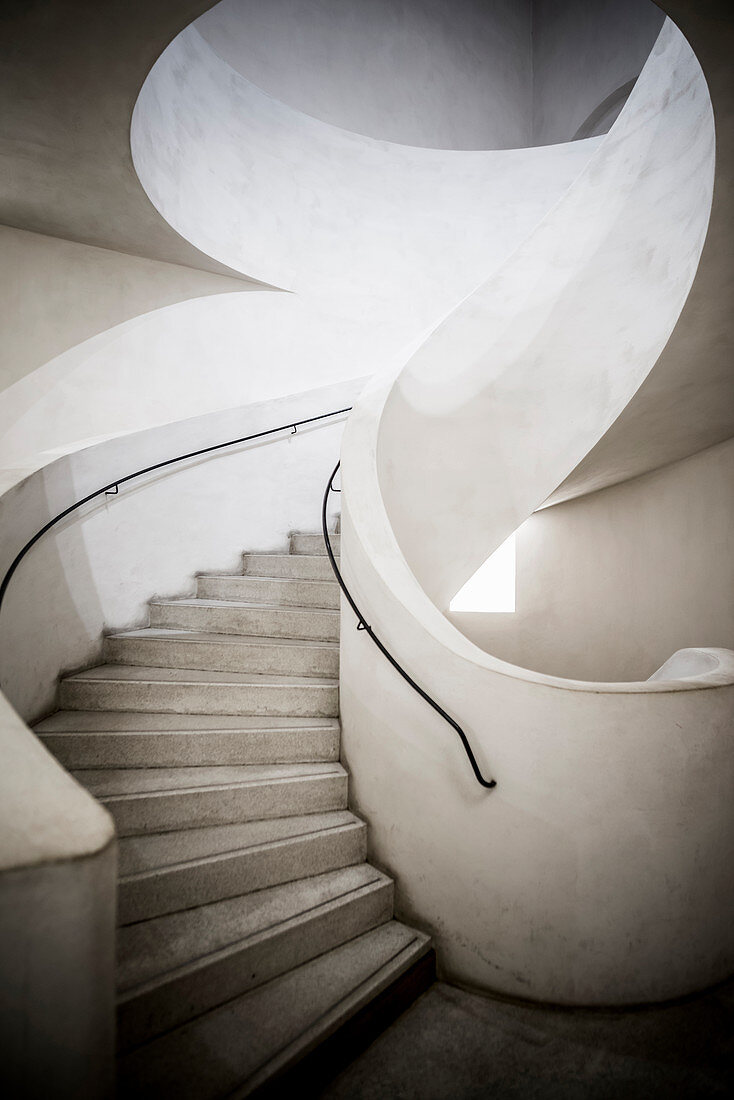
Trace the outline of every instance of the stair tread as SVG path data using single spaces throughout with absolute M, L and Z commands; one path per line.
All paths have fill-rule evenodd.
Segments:
M 261 558 L 293 560 L 293 558 L 298 558 L 299 560 L 310 559 L 321 562 L 325 556 L 321 554 L 294 554 L 282 551 L 246 551 L 243 555 L 247 558 Z
M 325 579 L 317 578 L 284 577 L 275 575 L 228 574 L 204 573 L 197 575 L 197 579 L 208 579 L 246 581 L 271 581 L 286 585 L 290 584 L 301 585 L 311 585 L 318 586 L 326 584 L 337 586 L 337 582 L 334 576 Z
M 70 773 L 95 796 L 103 800 L 111 798 L 235 786 L 330 776 L 342 776 L 346 774 L 341 764 L 328 762 L 290 764 L 190 766 L 167 768 L 83 769 Z
M 184 606 L 226 608 L 238 607 L 250 610 L 262 610 L 279 611 L 290 614 L 311 614 L 315 612 L 321 614 L 328 614 L 338 618 L 340 614 L 339 609 L 297 605 L 286 605 L 282 603 L 271 603 L 254 601 L 234 600 L 218 600 L 207 598 L 184 597 L 186 598 L 155 599 L 149 602 L 154 606 Z
M 225 1095 L 243 1096 L 308 1052 L 395 980 L 430 948 L 429 938 L 396 921 L 389 921 L 202 1015 L 127 1056 L 121 1063 L 121 1078 L 127 1096 L 176 1095 L 179 1100 L 202 1100 Z
M 108 682 L 113 681 L 129 681 L 176 683 L 237 684 L 257 686 L 294 686 L 306 688 L 338 686 L 338 679 L 334 678 L 295 676 L 205 670 L 170 668 L 153 666 L 105 664 L 78 673 L 65 678 L 66 682 L 76 683 L 94 681 Z
M 231 646 L 281 646 L 294 648 L 323 649 L 338 651 L 339 643 L 334 641 L 301 639 L 251 635 L 225 635 L 212 632 L 202 632 L 151 627 L 113 633 L 107 637 L 118 639 L 146 639 L 192 643 L 210 643 Z
M 358 892 L 388 885 L 390 881 L 383 873 L 364 863 L 221 900 L 126 926 L 120 929 L 118 941 L 118 987 L 124 1000 L 147 990 L 153 985 L 168 981 L 188 968 L 197 968 L 206 963 L 212 955 L 227 951 L 245 940 L 274 935 L 287 922 L 302 918 L 320 908 L 341 903 Z
M 121 882 L 184 864 L 254 848 L 263 847 L 306 836 L 312 836 L 336 829 L 354 827 L 365 828 L 364 823 L 347 809 L 327 812 L 173 831 L 121 838 L 118 842 L 118 865 Z
M 183 733 L 232 732 L 339 729 L 338 718 L 319 717 L 259 716 L 219 714 L 179 714 L 156 712 L 117 711 L 59 710 L 36 724 L 33 728 L 38 735 L 87 733 L 94 734 Z

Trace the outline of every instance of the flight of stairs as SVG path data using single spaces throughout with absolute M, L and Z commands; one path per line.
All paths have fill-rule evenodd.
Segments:
M 103 665 L 67 678 L 60 685 L 60 710 L 37 725 L 37 733 L 67 769 L 112 812 L 119 838 L 118 951 L 118 1061 L 121 1096 L 196 1098 L 248 1095 L 290 1069 L 331 1035 L 341 1035 L 407 979 L 416 993 L 430 979 L 431 947 L 427 937 L 393 920 L 393 882 L 366 862 L 366 825 L 347 809 L 347 775 L 339 762 L 338 681 L 339 594 L 320 534 L 293 534 L 288 554 L 245 554 L 242 576 L 200 576 L 196 599 L 152 600 L 149 627 L 106 637 Z

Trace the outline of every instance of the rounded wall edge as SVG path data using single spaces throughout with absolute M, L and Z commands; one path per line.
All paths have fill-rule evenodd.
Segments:
M 370 820 L 370 857 L 397 879 L 396 913 L 432 934 L 446 978 L 493 993 L 556 1004 L 599 1006 L 660 1002 L 693 993 L 729 976 L 734 968 L 734 934 L 729 917 L 734 901 L 727 869 L 734 858 L 734 822 L 725 793 L 734 781 L 730 744 L 734 715 L 734 684 L 707 686 L 689 681 L 596 684 L 561 680 L 514 668 L 477 649 L 442 616 L 419 586 L 401 554 L 385 512 L 376 472 L 375 429 L 391 379 L 369 383 L 349 420 L 342 445 L 342 571 L 361 612 L 390 652 L 465 730 L 484 774 L 497 779 L 497 789 L 487 793 L 477 785 L 456 733 L 401 680 L 344 608 L 341 649 L 342 746 L 357 811 Z

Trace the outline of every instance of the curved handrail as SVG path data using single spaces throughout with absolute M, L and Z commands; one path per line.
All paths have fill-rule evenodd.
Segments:
M 483 788 L 492 789 L 498 785 L 495 779 L 486 780 L 482 774 L 468 739 L 463 729 L 449 714 L 418 685 L 386 648 L 365 620 L 349 590 L 337 564 L 330 541 L 327 524 L 327 506 L 330 492 L 341 492 L 333 486 L 334 479 L 340 467 L 340 462 L 337 463 L 327 485 L 322 502 L 322 531 L 330 563 L 340 588 L 358 620 L 357 629 L 365 631 L 388 661 L 409 685 L 458 733 L 477 781 Z
M 323 414 L 286 423 L 280 426 L 189 452 L 148 466 L 109 483 L 90 493 L 69 506 L 46 523 L 29 539 L 16 556 L 6 572 L 0 584 L 0 611 L 10 581 L 21 562 L 28 552 L 42 536 L 64 518 L 96 497 L 103 495 L 117 495 L 120 486 L 138 477 L 182 461 L 256 439 L 272 435 L 290 428 L 294 435 L 299 427 L 352 411 L 350 406 Z

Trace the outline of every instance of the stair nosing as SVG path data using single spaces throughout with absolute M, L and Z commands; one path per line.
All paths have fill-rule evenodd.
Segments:
M 339 685 L 339 678 L 320 676 L 308 677 L 277 673 L 225 672 L 221 670 L 193 669 L 175 667 L 138 665 L 125 665 L 118 663 L 109 663 L 95 666 L 63 678 L 62 683 L 129 684 L 160 684 L 182 686 L 206 686 L 296 688 L 325 689 L 332 690 Z M 153 675 L 129 677 L 110 675 L 89 675 L 99 669 L 121 670 L 130 668 L 140 672 L 200 672 L 208 674 L 209 678 L 192 680 L 165 677 L 159 678 Z M 236 680 L 216 680 L 217 675 L 230 675 L 244 677 Z
M 203 865 L 209 866 L 233 857 L 239 854 L 276 849 L 283 847 L 294 841 L 310 837 L 315 838 L 340 831 L 360 831 L 366 828 L 365 823 L 356 818 L 350 822 L 344 822 L 309 831 L 254 844 L 242 845 L 225 851 L 168 864 L 161 864 L 146 870 L 118 877 L 118 885 L 141 882 L 165 873 L 178 871 L 186 868 Z M 237 896 L 246 896 L 246 894 L 238 894 Z M 303 879 L 311 877 L 307 875 Z
M 211 598 L 184 597 L 178 598 L 173 597 L 150 600 L 150 606 L 172 606 L 180 605 L 189 606 L 238 607 L 257 610 L 271 610 L 287 612 L 310 613 L 316 612 L 327 613 L 333 616 L 337 616 L 341 613 L 337 608 L 322 608 L 316 606 L 236 600 L 218 600 Z
M 372 867 L 375 877 L 282 918 L 252 932 L 246 936 L 242 936 L 215 950 L 198 955 L 171 969 L 163 971 L 156 977 L 119 991 L 117 999 L 117 1006 L 129 1003 L 135 999 L 162 987 L 171 982 L 195 972 L 204 966 L 220 961 L 242 949 L 249 942 L 254 943 L 267 938 L 268 934 L 274 934 L 274 930 L 298 923 L 306 915 L 338 906 L 347 898 L 354 898 L 378 888 L 389 888 L 394 883 L 388 876 Z M 167 915 L 134 922 L 124 927 L 128 929 L 158 920 L 166 920 Z M 225 900 L 232 901 L 236 898 L 249 896 L 244 893 Z M 299 886 L 306 880 L 296 880 Z M 279 889 L 279 886 L 264 889 Z M 289 883 L 280 886 L 294 885 Z
M 343 778 L 347 773 L 343 771 L 326 771 L 304 775 L 282 776 L 255 779 L 226 783 L 217 783 L 201 786 L 166 788 L 106 795 L 101 793 L 92 796 L 105 805 L 112 803 L 152 797 L 158 798 L 205 792 L 235 790 L 264 785 L 302 782 L 327 777 Z M 122 770 L 136 772 L 154 770 L 142 768 L 138 769 L 98 769 L 101 770 Z M 79 769 L 78 771 L 92 771 L 95 769 Z
M 263 635 L 218 634 L 205 631 L 189 631 L 180 628 L 150 627 L 141 627 L 105 635 L 104 641 L 111 639 L 120 640 L 171 642 L 178 644 L 221 644 L 254 648 L 261 645 L 269 646 L 285 645 L 286 648 L 301 649 L 323 649 L 329 652 L 339 651 L 339 642 L 323 639 L 312 639 L 292 638 Z
M 411 939 L 381 963 L 357 984 L 332 1003 L 327 1009 L 312 1020 L 291 1040 L 276 1050 L 228 1095 L 228 1100 L 239 1100 L 249 1095 L 256 1086 L 268 1080 L 279 1062 L 282 1069 L 287 1067 L 290 1059 L 288 1052 L 292 1051 L 291 1057 L 298 1052 L 299 1059 L 309 1050 L 302 1050 L 304 1038 L 321 1024 L 339 1013 L 339 1008 L 353 999 L 360 1000 L 360 992 L 370 986 L 381 972 L 392 966 L 403 955 L 416 950 L 416 961 L 423 956 L 430 947 L 431 939 L 414 930 L 410 929 L 414 933 Z M 328 1030 L 319 1041 L 329 1038 Z M 303 966 L 316 960 L 308 960 Z

